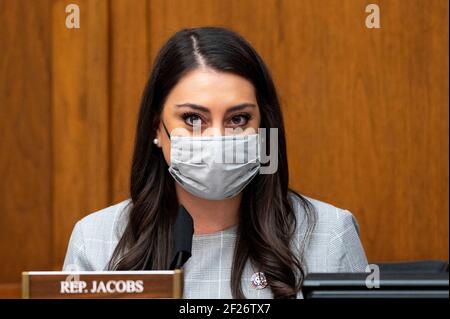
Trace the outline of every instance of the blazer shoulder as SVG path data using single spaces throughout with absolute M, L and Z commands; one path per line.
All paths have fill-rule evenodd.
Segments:
M 123 226 L 126 218 L 126 214 L 131 203 L 131 199 L 126 199 L 126 200 L 94 212 L 84 217 L 77 222 L 77 225 L 84 234 L 90 237 L 95 237 L 101 235 L 109 235 L 116 227 Z
M 322 229 L 325 228 L 336 228 L 343 227 L 350 224 L 355 227 L 356 230 L 359 234 L 359 226 L 355 217 L 349 210 L 335 206 L 331 204 L 304 195 L 300 195 L 305 199 L 306 203 L 294 194 L 291 194 L 294 203 L 294 207 L 298 220 L 302 221 L 305 219 L 307 206 L 315 210 L 314 212 L 310 212 L 310 215 L 314 213 L 316 228 Z
M 123 230 L 122 226 L 126 224 L 126 216 L 127 208 L 131 203 L 130 199 L 121 202 L 92 213 L 79 220 L 75 225 L 70 238 L 63 267 L 64 270 L 104 270 L 119 239 Z
M 308 247 L 305 252 L 305 259 L 307 264 L 308 272 L 364 272 L 367 265 L 367 259 L 359 235 L 359 226 L 353 214 L 349 211 L 321 201 L 302 195 L 306 202 L 315 210 L 308 215 L 314 214 L 314 224 L 309 241 Z M 297 196 L 295 196 L 296 213 L 300 222 L 298 233 L 299 237 L 297 244 L 299 247 L 301 241 L 306 233 L 305 229 L 308 223 L 304 222 L 306 214 L 305 203 Z

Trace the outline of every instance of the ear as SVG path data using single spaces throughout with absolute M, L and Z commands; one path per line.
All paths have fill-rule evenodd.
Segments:
M 157 147 L 161 148 L 162 146 L 161 137 L 162 137 L 160 124 L 156 130 L 155 140 L 154 138 L 153 142 Z

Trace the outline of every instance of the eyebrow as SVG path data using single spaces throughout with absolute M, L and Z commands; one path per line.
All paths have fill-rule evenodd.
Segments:
M 209 113 L 210 112 L 208 108 L 204 106 L 196 104 L 190 103 L 185 103 L 181 104 L 176 104 L 177 107 L 187 107 L 200 111 L 207 113 Z M 230 113 L 232 112 L 241 110 L 248 107 L 256 108 L 256 105 L 251 103 L 243 103 L 236 105 L 229 108 L 226 112 L 226 113 Z

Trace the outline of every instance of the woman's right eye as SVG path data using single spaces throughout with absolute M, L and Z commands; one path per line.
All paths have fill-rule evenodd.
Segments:
M 203 121 L 199 114 L 193 113 L 184 113 L 182 116 L 182 117 L 186 124 L 190 126 L 194 126 L 194 124 L 200 122 L 200 125 L 203 124 Z

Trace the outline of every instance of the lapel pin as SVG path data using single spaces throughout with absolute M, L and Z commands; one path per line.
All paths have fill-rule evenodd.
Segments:
M 258 289 L 258 290 L 266 288 L 268 284 L 265 276 L 263 272 L 256 272 L 252 275 L 251 280 L 251 284 L 254 289 Z

